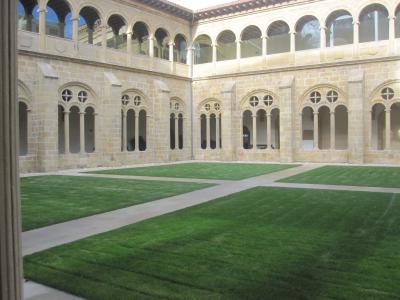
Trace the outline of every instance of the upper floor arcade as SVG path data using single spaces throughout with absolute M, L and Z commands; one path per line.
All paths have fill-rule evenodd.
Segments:
M 113 1 L 101 0 L 94 2 L 83 0 L 18 0 L 19 25 L 19 48 L 23 50 L 76 58 L 129 67 L 188 78 L 192 76 L 197 78 L 243 72 L 260 71 L 316 65 L 324 63 L 340 63 L 362 60 L 379 59 L 398 56 L 400 49 L 400 0 L 360 0 L 355 4 L 348 0 L 294 1 L 282 1 L 277 4 L 229 14 L 221 10 L 221 15 L 189 21 L 187 17 L 188 12 L 182 17 L 166 12 L 161 12 L 139 1 L 132 1 L 132 5 Z

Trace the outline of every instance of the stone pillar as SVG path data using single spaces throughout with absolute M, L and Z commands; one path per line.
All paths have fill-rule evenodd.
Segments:
M 353 22 L 353 36 L 354 42 L 353 55 L 354 57 L 358 57 L 359 47 L 359 25 L 361 24 L 357 21 L 358 22 Z
M 385 118 L 386 123 L 385 134 L 385 150 L 391 150 L 391 109 L 389 108 L 385 110 L 386 115 Z
M 326 41 L 326 32 L 327 28 L 324 26 L 323 25 L 320 29 L 320 59 L 321 61 L 325 60 L 325 53 L 327 44 Z
M 126 152 L 127 150 L 127 112 L 124 110 L 123 109 L 122 116 L 122 152 Z
M 389 19 L 389 54 L 393 55 L 394 53 L 395 55 L 395 23 L 396 17 L 394 16 L 390 16 Z
M 271 145 L 272 143 L 272 137 L 271 135 L 272 131 L 271 124 L 272 122 L 271 117 L 271 113 L 269 112 L 267 112 L 267 149 L 272 149 Z
M 364 145 L 365 141 L 364 130 L 369 122 L 368 121 L 369 115 L 364 112 L 364 99 L 365 95 L 364 88 L 364 72 L 355 68 L 350 74 L 348 82 L 348 88 L 349 110 L 349 122 L 348 126 L 349 130 L 349 162 L 352 163 L 362 164 L 364 161 Z
M 294 120 L 295 116 L 294 111 L 295 100 L 294 96 L 295 84 L 295 79 L 292 75 L 284 78 L 279 82 L 280 108 L 280 150 L 280 158 L 281 162 L 293 162 L 294 160 L 295 139 L 294 130 L 295 126 Z
M 242 44 L 241 40 L 237 40 L 236 43 L 236 59 L 239 60 L 241 59 L 241 42 Z
M 140 142 L 139 135 L 139 112 L 135 112 L 135 141 L 135 145 L 134 149 L 135 151 L 139 151 L 139 140 Z M 146 138 L 148 139 L 147 135 Z
M 131 64 L 132 52 L 132 34 L 134 33 L 130 32 L 127 32 L 127 50 L 126 48 L 127 52 L 127 64 L 129 65 Z
M 172 41 L 171 40 L 168 44 L 169 48 L 169 61 L 172 62 L 174 61 L 174 49 L 175 43 Z
M 80 153 L 83 154 L 85 153 L 85 112 L 80 112 Z
M 45 50 L 46 46 L 46 7 L 43 7 L 39 9 L 39 25 L 40 43 L 40 48 L 41 50 Z
M 257 114 L 258 113 L 254 112 L 252 118 L 253 118 L 252 123 L 252 138 L 253 150 L 255 151 L 257 148 Z
M 68 111 L 64 111 L 64 144 L 65 154 L 69 154 L 70 152 L 70 141 L 69 132 L 70 124 L 69 126 L 70 116 L 70 112 Z
M 335 111 L 331 111 L 330 114 L 330 148 L 331 150 L 335 150 L 336 147 L 335 142 L 336 141 L 335 134 L 336 136 L 335 127 Z
M 149 43 L 149 55 L 150 57 L 154 57 L 154 38 L 151 34 L 151 37 L 150 35 L 148 39 Z
M 179 149 L 179 117 L 177 116 L 175 116 L 175 133 L 174 131 L 175 137 L 175 148 L 176 150 Z
M 103 27 L 102 25 L 102 43 L 103 57 L 103 61 L 106 61 L 107 44 L 107 32 L 108 26 L 104 25 Z
M 290 35 L 290 51 L 293 55 L 295 53 L 296 49 L 296 33 L 297 32 L 293 31 L 289 33 Z
M 94 112 L 93 114 L 94 122 L 94 132 L 93 147 L 95 152 L 101 153 L 101 150 L 97 149 L 97 136 L 99 131 L 98 120 L 98 113 Z
M 220 114 L 217 114 L 216 117 L 216 149 L 220 149 L 221 148 L 220 141 L 220 118 L 221 118 Z
M 266 56 L 267 54 L 267 41 L 268 37 L 267 36 L 263 36 L 261 37 L 262 41 L 262 56 Z
M 217 44 L 212 44 L 212 62 L 215 64 L 217 60 Z
M 193 59 L 193 55 L 194 49 L 193 47 L 189 47 L 188 49 L 187 47 L 187 63 L 190 67 L 191 66 L 194 64 Z
M 208 114 L 206 117 L 206 149 L 210 149 L 210 128 L 211 130 L 210 123 L 210 117 Z
M 314 110 L 314 131 L 313 129 L 314 137 L 314 150 L 319 150 L 319 112 L 315 112 Z
M 13 0 L 2 0 L 0 3 L 0 28 L 2 28 L 2 33 L 0 36 L 0 63 L 1 67 L 0 72 L 0 158 L 0 267 L 0 299 L 5 300 L 20 300 L 23 298 L 22 293 L 22 272 L 21 249 L 21 227 L 19 193 L 18 163 L 17 118 L 17 90 L 16 81 L 17 77 L 16 48 L 16 39 L 17 35 L 16 24 L 16 7 L 17 1 Z
M 79 16 L 77 16 L 71 19 L 72 23 L 72 39 L 76 45 L 78 44 L 79 32 L 78 34 L 79 26 Z

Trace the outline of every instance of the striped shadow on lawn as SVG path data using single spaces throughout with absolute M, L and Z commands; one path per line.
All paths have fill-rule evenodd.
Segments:
M 225 180 L 240 180 L 271 173 L 299 166 L 300 165 L 278 164 L 257 164 L 235 163 L 199 163 L 187 163 L 145 167 L 118 169 L 112 169 L 101 171 L 95 171 L 89 173 L 100 174 L 136 176 L 143 176 L 161 177 L 184 178 L 212 179 Z
M 358 166 L 325 166 L 323 167 L 306 172 L 287 178 L 280 180 L 280 182 L 291 183 L 321 184 L 332 185 L 361 186 L 375 187 L 392 188 L 400 188 L 400 167 L 380 167 Z
M 25 257 L 25 277 L 88 299 L 271 299 L 277 300 L 316 299 L 400 299 L 400 201 L 396 195 L 376 193 L 269 188 L 259 187 L 229 196 L 204 204 L 159 217 Z
M 23 231 L 29 230 L 75 219 L 155 200 L 177 195 L 212 186 L 208 184 L 167 182 L 136 180 L 127 180 L 70 176 L 40 176 L 38 177 L 27 177 L 21 179 L 21 198 Z

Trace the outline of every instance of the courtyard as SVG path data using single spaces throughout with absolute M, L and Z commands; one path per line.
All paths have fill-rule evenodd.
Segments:
M 400 257 L 397 250 L 400 245 L 400 208 L 399 167 L 351 166 L 312 164 L 278 164 L 190 162 L 124 168 L 59 172 L 45 176 L 28 176 L 22 180 L 22 200 L 24 228 L 34 230 L 23 232 L 24 273 L 26 280 L 26 299 L 35 299 L 38 290 L 53 298 L 70 299 L 170 299 L 399 299 Z

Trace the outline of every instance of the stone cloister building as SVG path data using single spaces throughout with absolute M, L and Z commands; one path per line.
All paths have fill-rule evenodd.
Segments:
M 18 85 L 20 136 L 20 167 L 22 172 L 47 171 L 70 168 L 129 165 L 138 163 L 165 162 L 194 159 L 202 160 L 288 162 L 400 163 L 400 0 L 288 0 L 243 0 L 195 11 L 161 0 L 17 0 L 18 4 Z

